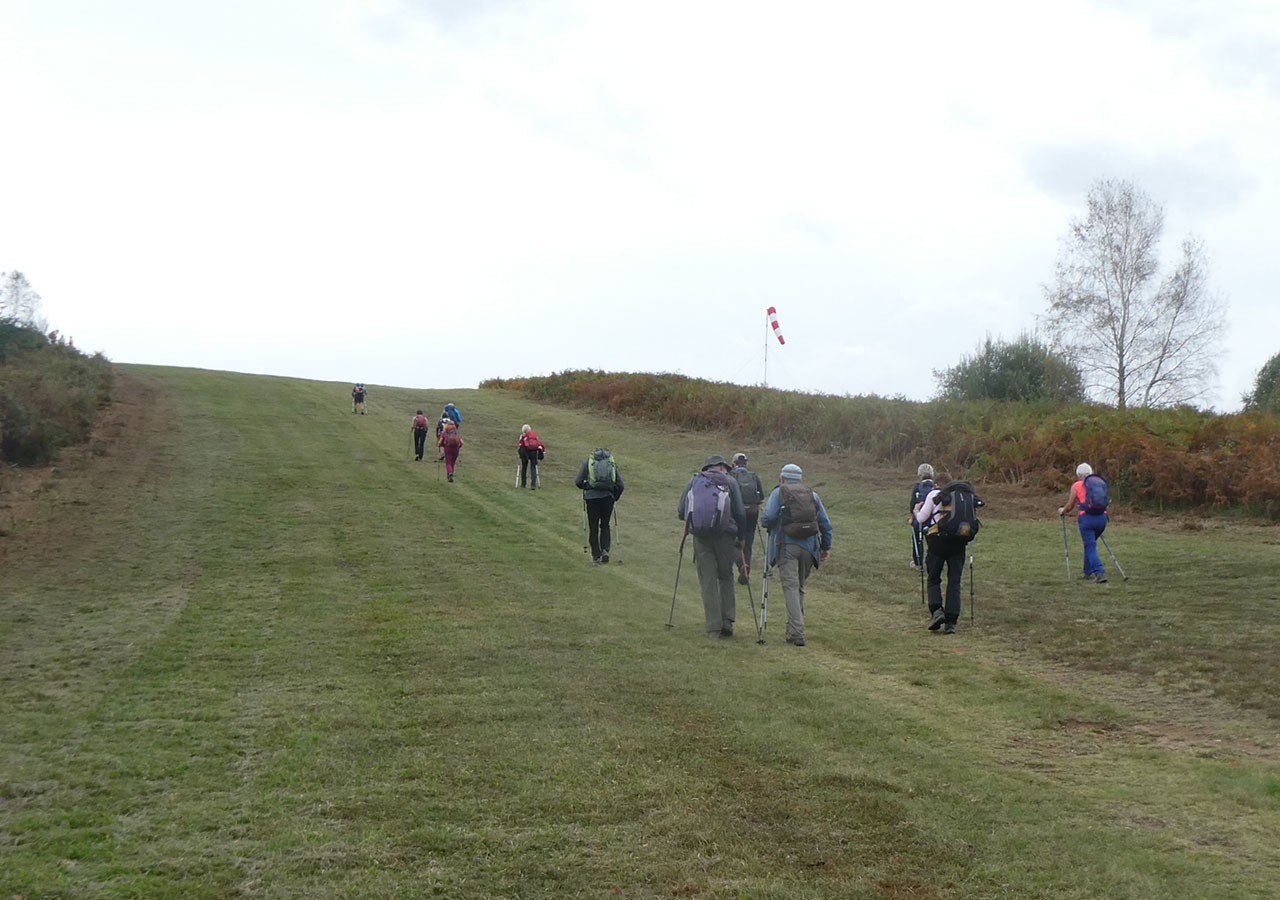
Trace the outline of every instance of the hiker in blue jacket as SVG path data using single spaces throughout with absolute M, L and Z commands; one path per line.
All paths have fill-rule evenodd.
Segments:
M 769 534 L 767 567 L 777 568 L 784 593 L 787 613 L 786 641 L 801 648 L 806 645 L 804 617 L 805 582 L 811 570 L 827 559 L 832 545 L 832 526 L 825 508 L 817 494 L 802 483 L 803 472 L 799 466 L 789 463 L 780 470 L 779 485 L 770 493 L 759 521 Z

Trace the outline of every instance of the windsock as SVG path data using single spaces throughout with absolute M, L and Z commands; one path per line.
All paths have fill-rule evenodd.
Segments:
M 767 310 L 768 320 L 779 343 L 785 345 L 785 339 L 781 333 L 775 308 L 771 306 Z

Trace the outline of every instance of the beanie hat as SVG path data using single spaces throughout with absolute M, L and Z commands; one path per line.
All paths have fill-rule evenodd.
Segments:
M 794 464 L 787 464 L 781 469 L 780 478 L 785 481 L 798 482 L 801 480 L 803 474 L 801 468 Z
M 1087 463 L 1082 463 L 1077 466 L 1076 473 L 1077 477 L 1084 478 L 1093 473 L 1091 466 Z

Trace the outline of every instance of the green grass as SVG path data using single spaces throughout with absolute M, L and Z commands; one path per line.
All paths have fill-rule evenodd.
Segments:
M 781 589 L 774 583 L 768 643 L 756 645 L 743 595 L 737 640 L 706 642 L 691 559 L 685 559 L 672 629 L 666 629 L 678 556 L 677 493 L 707 453 L 737 450 L 719 435 L 670 431 L 533 404 L 505 391 L 415 391 L 371 385 L 369 416 L 351 416 L 344 385 L 192 370 L 129 367 L 172 393 L 172 430 L 132 478 L 97 485 L 88 504 L 81 485 L 54 480 L 41 499 L 68 539 L 57 557 L 6 555 L 0 581 L 0 894 L 34 897 L 651 897 L 1030 898 L 1270 897 L 1280 882 L 1280 758 L 1274 611 L 1280 584 L 1273 529 L 1226 523 L 1191 532 L 1117 513 L 1107 536 L 1130 578 L 1099 586 L 1067 580 L 1054 497 L 1041 518 L 1016 517 L 993 495 L 974 552 L 975 617 L 953 639 L 926 634 L 903 509 L 912 478 L 845 460 L 746 447 L 766 482 L 784 462 L 798 461 L 822 494 L 837 532 L 833 558 L 810 583 L 807 648 L 783 644 Z M 611 565 L 592 568 L 584 552 L 577 464 L 593 446 L 611 446 L 627 479 Z M 432 461 L 413 462 L 408 421 L 417 407 L 436 412 L 449 399 L 463 408 L 465 446 L 454 485 Z M 511 487 L 521 423 L 531 422 L 550 446 L 539 493 Z M 1079 537 L 1070 535 L 1071 570 L 1079 567 Z

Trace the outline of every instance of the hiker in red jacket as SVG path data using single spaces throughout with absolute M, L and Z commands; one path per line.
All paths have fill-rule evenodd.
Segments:
M 447 480 L 453 483 L 456 462 L 463 445 L 463 441 L 458 432 L 456 425 L 451 420 L 443 427 L 439 440 L 439 447 L 442 453 L 446 468 Z
M 523 489 L 527 485 L 530 490 L 537 489 L 538 481 L 538 461 L 544 456 L 545 446 L 540 440 L 536 431 L 528 424 L 523 424 L 521 431 L 521 435 L 518 442 L 518 451 L 520 462 L 519 487 Z

